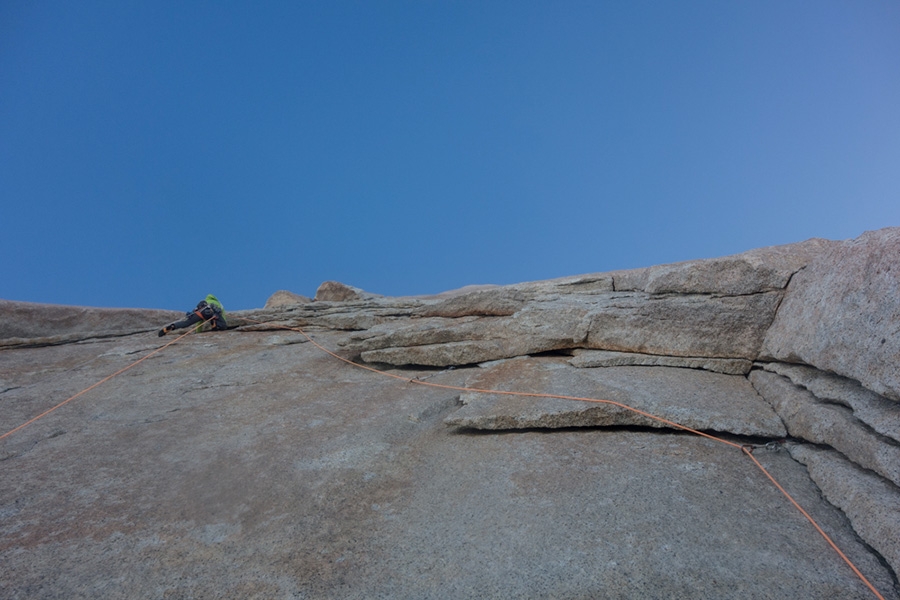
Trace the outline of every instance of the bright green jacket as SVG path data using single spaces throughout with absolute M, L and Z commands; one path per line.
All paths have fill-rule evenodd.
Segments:
M 226 313 L 223 306 L 219 300 L 213 294 L 208 294 L 205 299 L 206 303 L 212 306 L 220 311 L 223 320 L 227 322 Z M 206 323 L 201 323 L 196 326 L 195 331 L 196 332 L 204 331 L 209 329 L 211 327 Z
M 223 306 L 219 300 L 212 294 L 208 294 L 205 300 L 209 304 L 214 306 L 219 309 L 222 315 L 223 319 L 226 319 L 226 313 Z

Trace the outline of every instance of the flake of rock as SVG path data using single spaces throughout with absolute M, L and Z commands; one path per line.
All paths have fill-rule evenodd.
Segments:
M 542 357 L 513 359 L 490 365 L 467 383 L 467 387 L 485 390 L 505 390 L 606 400 L 631 407 L 696 430 L 710 430 L 752 436 L 783 437 L 786 432 L 780 420 L 744 377 L 670 367 L 613 367 L 580 369 L 569 366 L 563 358 Z M 444 420 L 447 424 L 456 427 L 488 430 L 609 426 L 625 426 L 674 427 L 617 405 L 563 399 L 466 392 L 461 397 L 464 406 Z
M 785 377 L 765 371 L 756 370 L 750 373 L 749 379 L 760 395 L 768 401 L 785 424 L 791 436 L 817 444 L 824 444 L 833 448 L 858 465 L 877 473 L 900 486 L 900 447 L 892 441 L 872 431 L 853 416 L 851 411 L 843 407 L 821 402 L 807 390 L 795 385 Z
M 534 297 L 576 294 L 582 296 L 588 296 L 592 294 L 610 292 L 614 291 L 613 277 L 607 273 L 594 273 L 526 283 L 515 284 L 507 287 L 512 290 L 517 290 Z
M 475 340 L 422 345 L 398 348 L 386 348 L 363 352 L 359 355 L 364 362 L 394 365 L 413 365 L 443 367 L 468 365 L 495 360 L 499 357 L 516 356 L 523 354 L 523 349 L 502 340 Z M 526 348 L 524 354 L 528 353 Z
M 294 335 L 290 336 L 284 335 L 274 335 L 267 338 L 265 344 L 272 346 L 276 346 L 289 345 L 301 343 L 305 343 L 309 341 L 305 336 L 299 335 Z
M 474 292 L 495 289 L 502 286 L 494 284 L 473 284 L 442 292 L 437 294 L 433 294 L 413 296 L 415 298 L 430 300 L 444 300 L 448 298 L 469 294 Z
M 359 336 L 347 348 L 359 352 L 364 361 L 400 365 L 450 366 L 474 364 L 486 361 L 570 348 L 575 345 L 581 322 L 589 309 L 572 300 L 561 300 L 556 302 L 530 304 L 511 317 L 468 317 L 454 318 L 432 317 L 413 320 L 407 327 L 388 328 L 376 335 Z
M 71 342 L 89 338 L 113 337 L 154 330 L 183 317 L 184 312 L 149 309 L 117 308 L 102 308 L 56 305 L 0 300 L 0 348 L 30 345 L 47 345 Z
M 793 275 L 834 244 L 832 241 L 814 238 L 804 242 L 756 249 L 730 256 L 681 262 L 612 273 L 617 291 L 641 291 L 654 294 L 710 294 L 743 295 L 784 289 Z
M 584 321 L 587 337 L 584 346 L 588 348 L 640 353 L 692 357 L 702 356 L 755 360 L 767 329 L 773 319 L 781 297 L 781 293 L 771 292 L 743 296 L 675 295 L 656 296 L 641 292 L 622 292 L 608 295 L 603 303 L 595 302 Z
M 597 350 L 575 350 L 573 358 L 568 361 L 570 365 L 580 368 L 611 367 L 618 366 L 660 366 L 699 369 L 720 373 L 734 375 L 743 375 L 748 374 L 752 366 L 752 362 L 745 359 L 721 359 L 715 358 L 664 356 L 634 353 Z
M 320 302 L 344 302 L 358 300 L 364 300 L 378 296 L 364 291 L 364 290 L 335 281 L 325 281 L 318 287 L 315 297 L 315 301 Z
M 789 444 L 788 448 L 792 456 L 806 466 L 812 478 L 821 489 L 826 498 L 845 513 L 862 539 L 876 550 L 896 572 L 900 572 L 900 514 L 900 489 L 894 485 L 871 472 L 860 468 L 837 452 L 804 444 Z
M 265 309 L 229 312 L 229 323 L 235 326 L 240 326 L 245 330 L 258 330 L 282 327 L 322 327 L 340 330 L 357 331 L 376 330 L 382 325 L 389 327 L 398 320 L 410 316 L 426 303 L 422 300 L 411 298 L 372 297 L 361 300 L 349 300 L 345 302 L 314 302 L 279 306 Z
M 277 291 L 269 297 L 265 304 L 265 308 L 274 308 L 299 304 L 305 304 L 311 302 L 312 300 L 305 296 L 299 295 L 289 291 L 283 290 Z
M 448 366 L 451 355 L 468 362 L 454 364 L 468 364 L 536 353 L 582 347 L 640 353 L 692 357 L 704 356 L 746 359 L 755 358 L 766 330 L 774 315 L 780 296 L 775 292 L 738 297 L 694 296 L 654 296 L 644 293 L 597 292 L 584 296 L 559 294 L 541 297 L 528 303 L 511 317 L 465 317 L 455 318 L 433 317 L 414 320 L 407 326 L 360 338 L 354 349 L 367 361 L 399 365 L 408 364 Z M 454 343 L 454 348 L 441 348 L 442 344 Z M 464 352 L 464 348 L 473 348 L 472 354 Z
M 526 299 L 522 292 L 504 287 L 473 291 L 469 293 L 453 296 L 422 308 L 418 312 L 418 316 L 453 318 L 471 316 L 508 316 L 514 314 L 524 306 Z
M 865 233 L 856 239 L 834 245 L 797 274 L 791 281 L 775 320 L 766 337 L 761 358 L 796 363 L 803 363 L 856 380 L 868 389 L 896 401 L 900 401 L 900 266 L 900 228 L 890 228 Z
M 889 400 L 863 387 L 856 381 L 820 371 L 813 367 L 780 363 L 759 363 L 766 370 L 787 377 L 795 384 L 804 387 L 819 399 L 837 402 L 852 409 L 854 416 L 877 432 L 900 443 L 900 406 L 895 401 Z

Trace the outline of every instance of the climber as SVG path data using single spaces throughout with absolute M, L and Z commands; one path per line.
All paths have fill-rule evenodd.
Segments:
M 185 318 L 181 320 L 168 325 L 159 331 L 158 335 L 161 337 L 174 329 L 185 328 L 199 323 L 197 330 L 198 332 L 205 322 L 209 322 L 213 330 L 223 330 L 227 329 L 227 323 L 225 317 L 225 311 L 220 301 L 214 295 L 208 294 L 205 300 L 200 301 L 195 309 L 191 312 L 187 312 Z

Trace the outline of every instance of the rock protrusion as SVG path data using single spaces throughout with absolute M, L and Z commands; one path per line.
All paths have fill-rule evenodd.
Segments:
M 616 291 L 641 291 L 653 294 L 699 294 L 744 295 L 784 289 L 794 274 L 804 267 L 813 259 L 837 242 L 814 238 L 803 242 L 756 249 L 730 256 L 681 262 L 612 273 Z
M 827 500 L 842 510 L 848 517 L 855 531 L 891 565 L 896 572 L 900 567 L 900 518 L 900 489 L 869 471 L 865 470 L 854 464 L 837 452 L 805 444 L 788 444 L 790 455 L 806 466 L 812 479 L 822 491 Z
M 112 337 L 147 331 L 155 330 L 183 316 L 184 312 L 151 309 L 82 307 L 0 300 L 0 347 L 59 344 L 91 338 Z
M 759 249 L 725 258 L 693 261 L 630 271 L 603 273 L 480 289 L 426 302 L 415 314 L 422 321 L 390 324 L 358 339 L 353 348 L 365 361 L 399 365 L 447 366 L 476 363 L 550 351 L 569 351 L 583 348 L 664 356 L 739 360 L 746 372 L 748 362 L 756 359 L 791 276 L 835 243 L 816 239 L 796 244 Z
M 580 368 L 613 367 L 618 366 L 660 366 L 699 369 L 720 373 L 734 375 L 746 375 L 752 367 L 752 362 L 745 359 L 728 359 L 701 357 L 687 357 L 665 356 L 627 352 L 622 352 L 598 350 L 575 350 L 573 358 L 568 361 L 570 365 Z
M 312 301 L 310 298 L 285 290 L 279 290 L 270 296 L 266 302 L 264 308 L 269 309 L 308 303 Z
M 529 397 L 475 392 L 461 394 L 462 407 L 444 421 L 454 427 L 493 430 L 543 428 L 633 426 L 678 429 L 670 423 L 662 422 L 626 408 L 630 407 L 695 430 L 709 430 L 750 436 L 781 437 L 787 434 L 781 421 L 772 409 L 754 390 L 745 377 L 720 374 L 690 369 L 659 367 L 613 367 L 581 369 L 568 365 L 563 358 L 542 357 L 538 358 L 519 358 L 487 365 L 467 383 L 467 387 L 491 390 L 529 391 Z M 602 401 L 597 403 L 564 399 L 540 397 L 541 394 L 588 398 Z
M 318 287 L 314 300 L 321 302 L 343 302 L 368 299 L 378 297 L 377 295 L 366 292 L 364 290 L 336 281 L 325 281 Z
M 807 389 L 818 399 L 842 405 L 850 408 L 857 419 L 878 433 L 900 443 L 900 406 L 895 402 L 885 398 L 863 387 L 856 381 L 820 371 L 813 367 L 780 363 L 760 363 L 765 370 L 787 377 L 796 385 Z
M 871 470 L 900 486 L 900 446 L 870 429 L 853 416 L 852 411 L 842 406 L 822 402 L 808 391 L 795 385 L 785 377 L 765 371 L 755 370 L 748 377 L 761 396 L 767 400 L 784 423 L 792 437 L 833 448 L 861 467 Z
M 900 272 L 900 227 L 865 232 L 858 238 L 833 245 L 815 258 L 791 280 L 783 302 L 766 337 L 762 352 L 762 357 L 784 362 L 803 363 L 856 380 L 868 389 L 896 401 L 900 401 Z

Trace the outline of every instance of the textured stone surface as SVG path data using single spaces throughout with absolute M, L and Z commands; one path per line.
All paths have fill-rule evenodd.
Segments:
M 836 452 L 807 445 L 791 444 L 789 449 L 792 456 L 807 466 L 810 475 L 830 502 L 843 510 L 860 536 L 896 569 L 900 562 L 900 489 L 874 474 L 855 465 Z
M 657 296 L 639 292 L 625 292 L 611 295 L 601 304 L 596 304 L 585 319 L 586 337 L 583 347 L 630 352 L 693 357 L 741 358 L 751 360 L 756 358 L 768 327 L 774 317 L 781 295 L 774 292 L 740 296 L 676 295 Z
M 355 300 L 360 300 L 375 297 L 375 295 L 355 287 L 335 281 L 326 281 L 321 284 L 317 290 L 315 297 L 315 301 L 338 302 L 343 302 Z
M 783 438 L 785 425 L 741 373 L 755 360 L 785 293 L 815 266 L 848 270 L 883 232 L 856 240 L 852 260 L 832 260 L 849 245 L 818 240 L 709 260 L 503 286 L 472 286 L 432 296 L 386 298 L 332 281 L 322 285 L 315 300 L 229 313 L 228 332 L 192 335 L 0 442 L 0 598 L 257 597 L 354 598 L 541 597 L 576 598 L 868 598 L 872 596 L 829 546 L 739 450 L 609 405 L 458 390 L 463 386 L 610 399 L 745 444 Z M 803 385 L 760 370 L 750 373 L 787 420 L 792 433 L 838 448 L 843 454 L 791 449 L 810 469 L 783 453 L 760 447 L 755 453 L 887 598 L 897 599 L 897 500 L 897 404 L 854 383 L 890 382 L 882 355 L 862 346 L 854 359 L 869 371 L 839 377 L 808 366 L 756 362 Z M 0 337 L 0 426 L 0 435 L 162 345 L 154 330 L 182 314 L 32 306 L 0 324 L 38 337 Z M 858 291 L 867 322 L 849 326 L 891 332 L 894 303 L 870 301 L 877 281 Z M 298 327 L 343 357 L 401 366 L 385 378 L 329 357 L 303 335 L 283 327 Z M 845 344 L 852 336 L 826 322 L 815 333 Z M 870 251 L 875 280 L 890 269 Z M 825 294 L 820 303 L 846 304 L 846 296 Z M 806 361 L 791 348 L 783 360 Z M 852 519 L 822 499 L 822 491 Z
M 755 359 L 767 328 L 774 316 L 780 297 L 777 293 L 765 293 L 739 297 L 691 296 L 654 296 L 640 292 L 597 292 L 587 295 L 556 295 L 532 299 L 511 316 L 491 316 L 435 317 L 416 319 L 407 324 L 393 324 L 358 337 L 350 347 L 368 361 L 398 365 L 409 364 L 440 366 L 474 363 L 548 351 L 584 347 L 588 348 L 674 356 Z M 430 306 L 419 310 L 430 312 L 435 308 Z
M 107 337 L 142 331 L 158 330 L 162 326 L 182 317 L 183 312 L 150 309 L 102 308 L 55 305 L 0 300 L 0 347 L 23 345 L 44 345 L 78 340 L 87 337 Z
M 802 243 L 761 249 L 729 257 L 688 262 L 631 271 L 593 274 L 454 293 L 451 297 L 425 305 L 414 314 L 426 320 L 400 328 L 389 328 L 358 339 L 350 348 L 367 361 L 398 365 L 448 366 L 454 364 L 468 364 L 554 350 L 588 348 L 672 356 L 755 360 L 790 277 L 834 242 L 811 240 Z M 435 322 L 427 318 L 460 319 Z
M 700 369 L 726 374 L 743 375 L 749 373 L 753 363 L 745 359 L 721 359 L 701 357 L 682 357 L 653 355 L 625 352 L 594 350 L 575 350 L 573 358 L 568 361 L 572 366 L 580 368 L 609 367 L 618 366 L 661 366 Z
M 299 295 L 289 291 L 283 290 L 279 290 L 270 296 L 265 304 L 265 308 L 276 308 L 284 306 L 307 303 L 312 301 L 311 299 L 305 296 Z
M 751 373 L 749 379 L 757 390 L 773 407 L 785 424 L 791 436 L 818 444 L 825 444 L 835 449 L 860 466 L 874 471 L 900 486 L 900 446 L 872 431 L 854 417 L 851 411 L 843 407 L 821 402 L 808 391 L 795 385 L 788 379 L 776 374 L 758 370 Z
M 583 335 L 579 327 L 588 309 L 572 300 L 543 303 L 531 303 L 511 317 L 475 317 L 449 318 L 437 317 L 416 319 L 403 326 L 389 325 L 383 330 L 374 330 L 358 338 L 347 348 L 359 352 L 364 361 L 401 365 L 409 364 L 435 366 L 463 365 L 530 354 L 570 348 L 575 344 L 575 335 Z
M 746 378 L 686 369 L 659 367 L 618 367 L 579 369 L 569 366 L 563 358 L 514 358 L 487 366 L 467 382 L 467 387 L 494 390 L 521 391 L 608 400 L 623 404 L 696 430 L 711 430 L 753 436 L 784 437 L 786 430 L 772 409 L 754 390 Z M 444 421 L 453 426 L 488 430 L 598 426 L 630 426 L 673 427 L 616 405 L 567 400 L 475 393 L 465 393 L 460 397 L 465 406 Z
M 390 328 L 402 327 L 406 321 L 397 322 L 412 315 L 415 310 L 425 305 L 424 301 L 413 298 L 395 298 L 373 297 L 360 300 L 350 300 L 342 302 L 318 301 L 301 304 L 295 304 L 255 311 L 234 311 L 229 313 L 229 323 L 247 325 L 259 329 L 290 326 L 313 327 L 359 331 L 372 330 L 371 334 L 359 333 L 364 339 L 367 335 L 375 335 L 381 325 Z M 248 315 L 255 316 L 255 321 L 248 320 Z
M 839 403 L 852 409 L 854 416 L 878 433 L 900 443 L 900 405 L 862 387 L 858 382 L 823 372 L 812 367 L 779 363 L 761 363 L 764 369 L 787 377 L 795 384 L 803 387 L 820 399 Z
M 802 362 L 858 381 L 867 388 L 881 395 L 900 401 L 900 326 L 900 227 L 867 232 L 858 238 L 835 245 L 814 260 L 791 281 L 783 303 L 765 341 L 763 356 L 786 362 Z
M 232 330 L 191 336 L 2 442 L 0 466 L 0 597 L 7 598 L 363 598 L 556 597 L 744 599 L 782 597 L 868 599 L 871 595 L 831 549 L 738 450 L 694 436 L 667 432 L 584 429 L 510 434 L 460 434 L 442 423 L 458 406 L 455 392 L 379 377 L 335 360 L 308 343 L 274 343 L 298 339 L 293 332 Z M 77 344 L 0 351 L 0 371 L 11 390 L 0 395 L 0 426 L 9 428 L 159 346 L 154 332 Z M 760 451 L 759 457 L 888 598 L 896 599 L 889 572 L 857 538 L 843 514 L 822 500 L 803 467 L 786 454 Z M 441 384 L 464 384 L 474 369 L 408 370 L 399 374 Z M 350 334 L 316 329 L 315 339 L 333 349 Z
M 439 317 L 454 318 L 470 316 L 508 316 L 514 314 L 524 306 L 526 301 L 525 295 L 519 291 L 506 288 L 485 289 L 455 296 L 431 305 L 420 310 L 418 314 L 424 317 Z
M 682 262 L 613 273 L 616 291 L 641 291 L 657 294 L 669 293 L 743 295 L 784 289 L 793 275 L 836 242 L 820 239 L 811 239 L 799 243 L 755 249 L 744 253 L 725 257 Z

